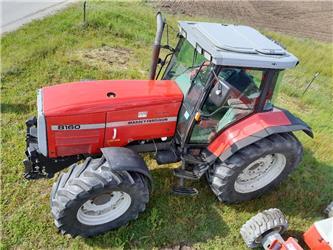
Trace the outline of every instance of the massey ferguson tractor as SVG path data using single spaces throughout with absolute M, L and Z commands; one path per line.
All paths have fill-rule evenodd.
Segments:
M 137 218 L 139 213 L 145 210 L 152 188 L 152 176 L 139 153 L 152 152 L 158 164 L 180 163 L 173 173 L 178 179 L 172 190 L 175 195 L 195 195 L 199 192 L 184 181 L 197 180 L 205 176 L 210 187 L 220 201 L 232 203 L 253 199 L 270 190 L 282 181 L 300 163 L 302 156 L 302 146 L 292 132 L 302 130 L 312 138 L 311 128 L 301 120 L 286 110 L 274 106 L 276 92 L 284 70 L 298 65 L 298 59 L 274 41 L 252 28 L 245 26 L 214 23 L 180 21 L 179 25 L 178 42 L 174 49 L 169 45 L 161 45 L 163 31 L 167 24 L 159 12 L 157 18 L 157 28 L 149 80 L 104 80 L 66 83 L 42 88 L 38 92 L 37 99 L 38 115 L 27 120 L 27 144 L 25 164 L 25 175 L 26 179 L 51 178 L 56 173 L 70 166 L 67 172 L 61 174 L 53 186 L 51 196 L 51 208 L 56 226 L 64 234 L 87 237 L 97 235 L 121 226 Z M 163 60 L 159 58 L 161 49 L 170 50 Z

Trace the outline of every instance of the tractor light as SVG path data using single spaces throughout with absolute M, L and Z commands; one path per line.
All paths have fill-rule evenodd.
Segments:
M 46 126 L 45 117 L 43 111 L 43 102 L 42 98 L 43 98 L 41 89 L 39 89 L 37 95 L 37 107 L 38 111 L 37 122 L 37 134 L 38 146 L 40 153 L 41 153 L 45 156 L 47 156 L 47 145 L 46 130 Z
M 201 113 L 199 112 L 198 111 L 195 115 L 194 119 L 198 122 L 201 120 Z

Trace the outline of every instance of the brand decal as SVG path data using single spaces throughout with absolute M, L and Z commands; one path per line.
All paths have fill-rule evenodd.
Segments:
M 173 122 L 177 121 L 177 117 L 163 117 L 161 118 L 141 119 L 136 120 L 120 121 L 104 123 L 92 124 L 73 124 L 69 125 L 65 124 L 57 125 L 52 125 L 51 128 L 52 131 L 77 130 L 98 129 L 101 129 L 107 127 L 111 127 L 113 128 L 125 126 L 131 126 L 148 124 L 161 123 L 169 122 Z
M 136 120 L 128 121 L 128 125 L 138 124 L 153 123 L 160 122 L 164 122 L 168 121 L 168 118 L 160 118 L 156 119 L 150 119 L 140 120 Z
M 106 127 L 119 127 L 126 126 L 141 125 L 148 124 L 159 123 L 172 122 L 177 121 L 177 117 L 163 117 L 161 118 L 142 119 L 135 120 L 123 121 L 111 122 L 107 123 Z

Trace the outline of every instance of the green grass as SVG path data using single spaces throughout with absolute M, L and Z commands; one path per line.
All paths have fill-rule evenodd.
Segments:
M 154 10 L 142 3 L 89 2 L 87 27 L 82 26 L 81 6 L 76 5 L 64 11 L 40 21 L 35 21 L 12 33 L 8 34 L 1 39 L 2 47 L 1 60 L 2 89 L 1 106 L 2 110 L 1 194 L 1 248 L 37 249 L 70 248 L 76 249 L 97 248 L 134 248 L 147 249 L 171 246 L 188 245 L 196 248 L 215 249 L 246 249 L 239 234 L 239 229 L 244 222 L 259 211 L 272 207 L 278 207 L 287 215 L 290 223 L 290 229 L 287 234 L 301 239 L 301 234 L 316 220 L 321 218 L 323 209 L 333 197 L 332 183 L 333 177 L 333 127 L 332 123 L 333 109 L 332 44 L 327 44 L 307 39 L 301 39 L 267 31 L 263 31 L 282 43 L 301 60 L 296 68 L 285 73 L 278 100 L 278 105 L 288 109 L 310 124 L 315 132 L 315 139 L 310 139 L 301 132 L 297 133 L 305 148 L 304 161 L 288 179 L 272 192 L 258 199 L 236 205 L 228 205 L 218 202 L 203 180 L 194 184 L 200 191 L 199 197 L 191 198 L 183 198 L 170 195 L 170 190 L 174 180 L 169 170 L 173 165 L 158 166 L 149 156 L 144 157 L 151 169 L 155 184 L 155 189 L 148 208 L 138 219 L 127 226 L 92 239 L 71 239 L 58 234 L 53 224 L 49 206 L 49 198 L 50 188 L 54 180 L 27 181 L 22 178 L 25 143 L 25 120 L 36 113 L 36 89 L 47 85 L 84 79 L 116 79 L 145 78 L 149 69 L 152 43 L 155 30 Z M 130 58 L 126 67 L 90 65 L 76 57 L 77 53 L 103 46 L 125 48 L 130 51 Z M 303 89 L 316 71 L 321 73 L 306 94 L 302 95 Z M 183 16 L 174 17 L 167 16 L 168 20 L 176 27 L 176 19 L 190 19 Z

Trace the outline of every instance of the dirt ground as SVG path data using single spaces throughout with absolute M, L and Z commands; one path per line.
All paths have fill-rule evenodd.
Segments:
M 185 14 L 191 16 L 201 15 L 216 18 L 220 18 L 229 22 L 244 24 L 259 28 L 266 28 L 270 30 L 288 34 L 300 37 L 307 37 L 322 41 L 329 42 L 333 42 L 333 1 L 243 1 L 185 1 L 176 0 L 172 1 L 162 1 L 154 2 L 155 7 L 168 12 Z
M 106 70 L 123 69 L 127 69 L 128 64 L 131 53 L 130 49 L 122 48 L 114 48 L 107 46 L 103 46 L 99 48 L 80 50 L 73 54 L 70 60 L 76 60 L 82 63 L 99 68 Z

